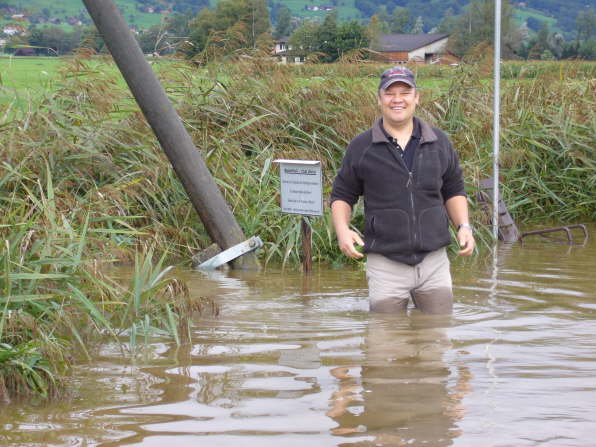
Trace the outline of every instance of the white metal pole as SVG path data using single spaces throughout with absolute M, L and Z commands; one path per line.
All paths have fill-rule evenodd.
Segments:
M 499 212 L 499 146 L 500 124 L 500 56 L 501 50 L 500 46 L 501 38 L 501 0 L 495 0 L 495 19 L 494 52 L 494 94 L 493 129 L 493 229 L 492 227 L 494 240 L 498 242 Z

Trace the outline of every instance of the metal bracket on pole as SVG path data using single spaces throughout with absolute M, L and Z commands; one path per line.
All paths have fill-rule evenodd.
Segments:
M 235 245 L 202 263 L 198 266 L 196 268 L 200 270 L 213 270 L 245 254 L 253 251 L 263 246 L 262 240 L 258 236 L 254 236 L 249 239 L 239 244 Z

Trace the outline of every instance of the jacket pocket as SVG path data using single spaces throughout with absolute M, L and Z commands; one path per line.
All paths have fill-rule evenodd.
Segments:
M 398 209 L 387 209 L 385 210 L 375 210 L 369 213 L 367 220 L 366 236 L 367 248 L 379 253 L 393 253 L 411 248 L 410 237 L 410 228 L 409 215 L 405 211 Z
M 437 150 L 425 149 L 418 149 L 421 150 L 418 166 L 415 166 L 417 171 L 417 182 L 418 187 L 428 190 L 435 190 L 440 189 L 442 185 L 441 164 L 439 154 Z
M 425 251 L 433 251 L 447 245 L 451 242 L 451 236 L 449 230 L 448 217 L 444 205 L 439 205 L 422 210 L 419 218 L 421 249 Z

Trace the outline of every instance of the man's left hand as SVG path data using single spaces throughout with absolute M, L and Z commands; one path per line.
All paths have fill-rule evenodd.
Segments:
M 458 255 L 464 256 L 468 256 L 472 255 L 475 246 L 475 242 L 472 230 L 467 227 L 461 227 L 457 233 L 457 237 L 459 245 L 462 249 L 458 251 Z

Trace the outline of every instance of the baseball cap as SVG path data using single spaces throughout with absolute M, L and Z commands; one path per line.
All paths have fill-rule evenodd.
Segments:
M 415 76 L 413 72 L 407 68 L 402 66 L 395 66 L 384 71 L 382 74 L 380 79 L 379 90 L 385 90 L 391 85 L 396 82 L 402 82 L 414 88 L 416 88 Z

